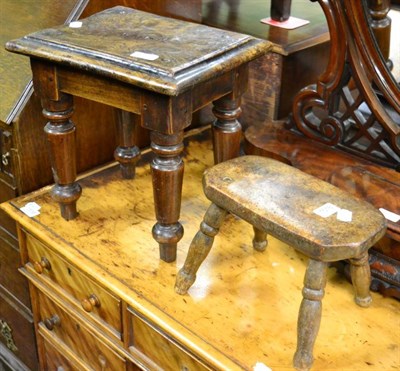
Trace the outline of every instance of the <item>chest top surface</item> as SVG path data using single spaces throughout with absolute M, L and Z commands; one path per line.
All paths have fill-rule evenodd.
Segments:
M 296 345 L 296 324 L 301 296 L 300 288 L 307 262 L 296 250 L 271 237 L 266 251 L 262 253 L 252 250 L 252 226 L 239 218 L 228 217 L 214 241 L 214 245 L 198 271 L 196 282 L 185 296 L 175 294 L 174 285 L 177 273 L 182 266 L 192 239 L 196 233 L 209 204 L 199 185 L 202 175 L 213 164 L 212 139 L 202 140 L 190 140 L 185 153 L 185 179 L 183 186 L 181 216 L 184 221 L 185 232 L 178 247 L 177 262 L 167 263 L 159 260 L 159 245 L 150 236 L 154 218 L 149 162 L 153 156 L 144 154 L 133 182 L 121 178 L 118 166 L 113 166 L 91 173 L 80 179 L 84 191 L 80 200 L 78 219 L 67 221 L 60 216 L 57 202 L 52 199 L 49 187 L 1 204 L 0 208 L 18 222 L 26 233 L 31 235 L 30 241 L 37 240 L 89 278 L 123 301 L 132 310 L 215 370 L 247 370 L 266 369 L 264 365 L 276 370 L 289 370 Z M 364 315 L 363 320 L 355 321 L 359 316 L 349 294 L 350 286 L 337 276 L 336 268 L 329 269 L 329 294 L 324 299 L 325 319 L 334 318 L 331 325 L 322 326 L 318 340 L 324 356 L 316 358 L 315 369 L 326 369 L 326 359 L 331 359 L 336 369 L 356 368 L 365 361 L 366 355 L 360 350 L 360 340 L 371 342 L 371 346 L 381 351 L 373 353 L 371 370 L 382 370 L 380 358 L 397 365 L 398 349 L 388 345 L 399 343 L 398 331 L 389 331 L 398 323 L 400 303 L 374 295 L 374 305 Z M 41 206 L 39 215 L 32 217 L 25 215 L 21 210 L 29 201 Z M 343 355 L 343 336 L 339 335 L 347 328 L 356 329 L 346 333 L 346 348 L 355 350 Z M 369 321 L 377 316 L 385 320 Z
M 7 43 L 6 48 L 11 51 L 27 55 L 105 75 L 153 90 L 159 90 L 152 85 L 151 80 L 162 80 L 170 83 L 170 95 L 175 95 L 182 87 L 208 79 L 211 73 L 223 73 L 268 51 L 270 43 L 247 35 L 218 29 L 194 23 L 168 18 L 129 8 L 117 6 L 84 19 L 79 27 L 71 27 L 71 24 L 43 30 Z M 142 81 L 150 80 L 149 84 Z

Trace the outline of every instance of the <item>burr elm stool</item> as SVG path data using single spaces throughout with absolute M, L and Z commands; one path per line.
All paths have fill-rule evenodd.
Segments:
M 44 115 L 49 121 L 45 128 L 50 145 L 55 184 L 52 194 L 60 206 L 62 216 L 68 220 L 77 217 L 76 203 L 82 191 L 76 180 L 75 137 L 75 126 L 70 119 L 73 112 L 73 94 L 113 106 L 123 111 L 120 122 L 121 130 L 120 145 L 115 152 L 116 159 L 120 162 L 123 174 L 127 178 L 133 178 L 136 163 L 140 154 L 135 142 L 135 121 L 150 131 L 151 147 L 155 155 L 151 165 L 156 216 L 157 222 L 153 228 L 153 236 L 160 246 L 160 258 L 166 261 L 175 261 L 177 244 L 183 234 L 183 228 L 179 221 L 184 163 L 181 158 L 184 129 L 191 125 L 192 113 L 213 101 L 216 119 L 213 126 L 214 153 L 215 163 L 238 156 L 241 136 L 241 126 L 237 119 L 240 113 L 240 98 L 247 86 L 248 62 L 266 53 L 271 47 L 271 43 L 250 36 L 217 29 L 202 25 L 163 17 L 119 6 L 101 12 L 81 21 L 58 27 L 40 31 L 7 43 L 6 48 L 13 52 L 28 55 L 31 61 L 34 89 L 41 99 Z
M 363 307 L 369 306 L 371 299 L 369 288 L 371 279 L 368 258 L 368 249 L 384 235 L 386 227 L 386 221 L 382 214 L 367 202 L 358 199 L 328 183 L 307 174 L 295 168 L 272 159 L 256 156 L 244 156 L 216 165 L 205 172 L 203 179 L 204 193 L 212 203 L 205 215 L 198 232 L 191 243 L 186 260 L 176 279 L 175 289 L 178 294 L 185 294 L 195 281 L 197 271 L 211 249 L 215 237 L 227 214 L 231 213 L 243 219 L 252 225 L 255 231 L 253 246 L 256 250 L 264 251 L 267 245 L 266 236 L 270 234 L 285 242 L 308 257 L 309 261 L 304 280 L 303 299 L 299 310 L 297 336 L 297 349 L 293 360 L 295 368 L 305 371 L 311 367 L 313 360 L 313 348 L 319 328 L 321 317 L 321 301 L 324 295 L 328 263 L 341 260 L 349 259 L 352 282 L 354 287 L 356 303 Z M 339 210 L 344 210 L 352 212 L 351 221 L 338 220 Z

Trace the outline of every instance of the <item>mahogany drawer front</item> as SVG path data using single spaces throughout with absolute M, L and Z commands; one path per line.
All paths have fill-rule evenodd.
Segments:
M 132 309 L 128 310 L 131 329 L 131 336 L 129 350 L 134 355 L 142 354 L 153 362 L 163 370 L 177 371 L 210 370 L 208 368 L 183 348 L 163 333 L 154 325 L 138 316 Z
M 38 299 L 40 303 L 39 314 L 39 325 L 42 331 L 51 331 L 51 336 L 55 337 L 63 343 L 85 363 L 89 365 L 92 369 L 99 370 L 120 371 L 126 369 L 126 362 L 124 358 L 118 354 L 100 339 L 100 335 L 86 327 L 83 320 L 78 319 L 79 317 L 72 316 L 46 296 L 45 294 L 37 290 Z
M 110 326 L 117 332 L 116 336 L 121 339 L 122 328 L 121 313 L 121 300 L 113 295 L 104 288 L 97 284 L 69 263 L 48 248 L 42 243 L 28 233 L 26 233 L 26 240 L 29 260 L 36 272 L 41 275 L 45 275 L 60 286 L 72 296 L 79 307 L 89 314 L 102 320 L 104 326 Z

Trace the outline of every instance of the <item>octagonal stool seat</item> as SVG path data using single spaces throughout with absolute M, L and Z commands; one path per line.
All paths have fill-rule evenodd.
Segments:
M 303 297 L 298 316 L 297 347 L 293 362 L 296 369 L 308 370 L 313 364 L 313 348 L 320 325 L 322 308 L 321 303 L 326 282 L 327 269 L 329 262 L 349 259 L 352 282 L 354 287 L 356 303 L 363 307 L 369 306 L 371 299 L 369 288 L 371 279 L 368 261 L 368 249 L 376 243 L 384 234 L 386 227 L 386 221 L 382 214 L 368 203 L 356 198 L 334 186 L 290 166 L 272 159 L 256 156 L 244 156 L 216 165 L 205 172 L 203 179 L 204 193 L 212 203 L 205 215 L 198 232 L 192 241 L 185 262 L 176 279 L 175 289 L 178 294 L 185 294 L 195 281 L 197 271 L 211 249 L 215 237 L 227 214 L 231 213 L 243 219 L 252 225 L 255 232 L 252 246 L 257 250 L 264 251 L 267 245 L 267 234 L 270 234 L 301 252 L 309 258 L 304 280 Z

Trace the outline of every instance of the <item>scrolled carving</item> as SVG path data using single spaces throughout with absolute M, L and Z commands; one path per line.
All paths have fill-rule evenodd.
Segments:
M 324 101 L 316 90 L 315 85 L 304 89 L 296 96 L 293 107 L 293 117 L 299 130 L 306 136 L 332 146 L 338 144 L 343 137 L 344 133 L 344 128 L 341 121 L 334 116 L 329 114 Z
M 301 90 L 294 100 L 291 128 L 299 131 L 309 138 L 354 154 L 368 160 L 400 171 L 400 87 L 393 77 L 380 53 L 369 24 L 369 13 L 362 1 L 340 0 L 318 0 L 326 16 L 331 37 L 331 50 L 328 66 L 317 82 Z

